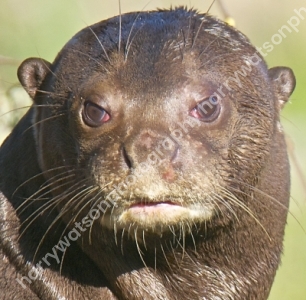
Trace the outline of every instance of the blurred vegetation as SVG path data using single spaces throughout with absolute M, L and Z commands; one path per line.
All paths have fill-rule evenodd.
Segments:
M 118 2 L 109 0 L 68 0 L 64 1 L 58 0 L 49 1 L 45 0 L 2 0 L 0 14 L 0 142 L 6 137 L 11 128 L 25 111 L 22 107 L 28 106 L 31 102 L 24 91 L 19 87 L 16 75 L 16 70 L 20 62 L 28 57 L 36 56 L 52 61 L 65 43 L 79 30 L 88 25 L 119 13 Z M 287 104 L 282 114 L 282 121 L 287 135 L 291 153 L 292 165 L 292 198 L 285 239 L 283 262 L 278 272 L 269 300 L 279 300 L 283 299 L 306 300 L 306 294 L 306 226 L 306 185 L 301 182 L 306 175 L 306 136 L 305 132 L 306 120 L 305 116 L 306 108 L 306 15 L 298 27 L 299 32 L 292 32 L 265 58 L 270 66 L 284 65 L 290 67 L 294 70 L 297 80 L 297 88 L 291 98 L 291 102 Z M 295 14 L 294 10 L 306 6 L 306 2 L 302 0 L 285 1 L 269 0 L 248 1 L 242 0 L 226 0 L 224 5 L 235 20 L 237 28 L 247 35 L 256 46 L 261 46 L 264 42 L 271 41 L 271 37 Z M 174 1 L 143 0 L 139 1 L 121 0 L 122 12 L 145 9 L 164 8 L 179 5 L 192 6 L 203 12 L 207 10 L 211 1 L 198 0 Z M 222 18 L 218 5 L 214 4 L 211 13 Z M 303 175 L 299 175 L 298 168 Z

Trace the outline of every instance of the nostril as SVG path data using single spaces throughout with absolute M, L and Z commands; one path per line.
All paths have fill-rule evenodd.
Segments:
M 122 148 L 122 154 L 125 162 L 129 169 L 133 168 L 132 167 L 132 163 L 128 155 L 124 146 Z

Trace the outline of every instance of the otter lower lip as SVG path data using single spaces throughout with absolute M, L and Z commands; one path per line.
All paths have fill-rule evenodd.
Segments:
M 135 203 L 130 206 L 130 208 L 134 208 L 136 207 L 140 208 L 149 207 L 153 207 L 166 205 L 175 206 L 182 206 L 178 204 L 170 201 L 163 201 L 161 202 L 145 202 Z
M 173 215 L 174 214 L 180 214 L 180 212 L 186 209 L 184 208 L 180 205 L 169 201 L 164 201 L 166 202 L 147 202 L 136 203 L 131 205 L 128 210 L 132 215 L 144 215 L 142 216 L 148 215 L 146 216 L 153 215 L 157 216 L 157 215 L 165 217 L 169 216 L 169 214 Z

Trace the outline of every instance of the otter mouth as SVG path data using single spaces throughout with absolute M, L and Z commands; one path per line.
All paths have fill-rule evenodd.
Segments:
M 212 205 L 204 205 L 200 203 L 185 204 L 180 201 L 167 200 L 163 201 L 158 200 L 154 201 L 147 199 L 135 199 L 134 201 L 124 208 L 118 209 L 114 209 L 111 214 L 106 216 L 101 219 L 101 224 L 111 229 L 116 228 L 116 230 L 121 229 L 125 229 L 129 231 L 132 228 L 142 229 L 146 231 L 160 232 L 167 231 L 170 226 L 180 226 L 185 223 L 192 224 L 202 222 L 211 219 L 214 209 Z
M 117 226 L 118 228 L 123 227 L 121 228 L 130 227 L 132 223 L 133 225 L 146 230 L 154 228 L 155 231 L 157 227 L 162 227 L 172 225 L 176 225 L 182 222 L 190 222 L 195 221 L 206 220 L 210 218 L 211 214 L 211 209 L 203 209 L 203 207 L 198 207 L 197 205 L 193 205 L 183 206 L 180 202 L 166 201 L 145 201 L 143 200 L 133 203 L 124 210 L 118 217 L 117 222 L 118 220 Z
M 132 215 L 134 215 L 138 217 L 142 215 L 145 217 L 153 217 L 157 218 L 166 217 L 167 213 L 168 217 L 174 214 L 179 214 L 185 209 L 181 204 L 170 201 L 166 201 L 148 202 L 141 201 L 133 204 L 126 210 Z
M 161 209 L 165 209 L 178 207 L 182 207 L 181 204 L 176 203 L 171 201 L 167 201 L 149 202 L 145 202 L 141 201 L 143 202 L 139 202 L 132 204 L 129 208 L 129 209 L 148 210 Z
M 186 218 L 186 213 L 188 210 L 187 208 L 182 206 L 181 204 L 170 201 L 165 201 L 147 202 L 141 201 L 130 205 L 121 216 L 120 221 L 124 224 L 134 224 L 141 228 L 145 229 L 154 228 L 157 226 L 169 225 L 173 225 L 179 223 L 184 218 Z

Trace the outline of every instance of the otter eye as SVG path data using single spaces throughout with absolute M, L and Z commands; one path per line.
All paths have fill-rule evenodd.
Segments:
M 215 120 L 219 116 L 221 109 L 221 107 L 217 97 L 216 96 L 212 96 L 212 97 L 207 98 L 202 101 L 195 106 L 190 112 L 190 115 L 204 122 L 211 122 Z
M 98 127 L 104 123 L 105 123 L 110 119 L 110 115 L 101 107 L 93 103 L 88 101 L 89 102 L 85 102 L 83 112 L 83 119 L 86 124 L 91 127 Z

